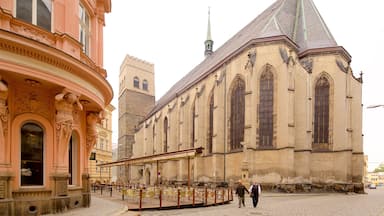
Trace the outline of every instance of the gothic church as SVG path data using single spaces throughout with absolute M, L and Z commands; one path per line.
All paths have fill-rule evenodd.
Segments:
M 256 181 L 267 187 L 289 191 L 363 191 L 362 180 L 364 161 L 362 134 L 362 77 L 355 77 L 350 66 L 351 56 L 343 47 L 338 45 L 321 17 L 312 0 L 278 0 L 268 8 L 219 48 L 213 52 L 213 41 L 210 34 L 210 24 L 208 18 L 208 34 L 205 43 L 205 59 L 172 87 L 152 108 L 136 126 L 132 148 L 132 156 L 124 162 L 130 166 L 130 181 L 149 185 L 166 184 L 232 184 L 241 179 L 247 182 Z

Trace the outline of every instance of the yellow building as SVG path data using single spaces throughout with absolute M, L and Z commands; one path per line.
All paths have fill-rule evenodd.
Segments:
M 384 184 L 384 172 L 379 172 L 375 173 L 373 172 L 369 172 L 367 175 L 367 185 L 369 185 L 371 183 L 381 186 L 383 186 Z
M 96 144 L 92 151 L 91 157 L 89 161 L 89 168 L 90 180 L 91 182 L 110 183 L 112 176 L 112 170 L 109 168 L 101 168 L 95 165 L 105 163 L 112 161 L 112 113 L 115 109 L 113 105 L 108 105 L 104 111 L 104 118 L 101 123 L 97 125 L 98 133 L 98 139 Z

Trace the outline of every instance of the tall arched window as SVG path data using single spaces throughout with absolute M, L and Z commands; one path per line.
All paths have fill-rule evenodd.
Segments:
M 142 87 L 143 90 L 148 91 L 148 81 L 147 80 L 143 80 Z
M 163 152 L 167 152 L 168 148 L 168 119 L 169 118 L 165 117 L 164 122 L 164 128 L 163 126 L 164 132 L 164 145 Z
M 273 73 L 271 72 L 269 67 L 262 73 L 260 78 L 259 101 L 259 108 L 258 112 L 259 122 L 259 147 L 273 147 L 273 112 L 274 90 Z
M 244 139 L 244 133 L 245 111 L 245 83 L 242 79 L 238 78 L 234 81 L 233 88 L 231 94 L 231 104 L 230 127 L 230 144 L 231 150 L 241 149 L 242 147 L 241 143 Z
M 313 139 L 314 144 L 328 144 L 329 140 L 329 115 L 330 83 L 326 77 L 322 76 L 317 80 L 315 88 L 315 97 L 314 120 L 314 141 Z
M 42 128 L 38 125 L 34 123 L 27 123 L 22 126 L 20 131 L 21 141 L 21 186 L 30 186 L 43 185 L 44 183 L 43 179 L 44 175 L 44 160 L 43 156 L 44 150 L 44 132 Z
M 196 117 L 195 102 L 192 105 L 191 120 L 191 145 L 190 143 L 191 148 L 194 148 L 195 136 L 195 131 Z
M 140 82 L 138 77 L 134 77 L 133 82 L 133 86 L 136 88 L 140 88 Z
M 156 151 L 155 144 L 156 146 L 155 142 L 156 143 L 155 141 L 156 131 L 155 123 L 153 123 L 152 134 L 152 144 L 153 142 L 152 151 L 154 155 Z
M 212 94 L 209 101 L 209 119 L 208 136 L 208 140 L 207 145 L 208 153 L 212 153 L 213 141 L 213 124 L 214 116 L 213 118 L 214 110 L 214 95 L 212 92 Z

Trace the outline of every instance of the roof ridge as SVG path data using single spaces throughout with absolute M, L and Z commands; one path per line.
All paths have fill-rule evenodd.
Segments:
M 273 38 L 274 39 L 278 36 L 285 36 L 297 45 L 300 53 L 313 49 L 332 47 L 337 47 L 337 44 L 332 35 L 314 4 L 312 0 L 277 0 L 249 23 L 229 39 L 214 52 L 195 67 L 188 73 L 171 87 L 157 102 L 155 106 L 149 113 L 147 117 L 148 118 L 180 94 L 188 89 L 203 77 L 208 75 L 214 67 L 231 55 L 250 41 L 257 39 Z

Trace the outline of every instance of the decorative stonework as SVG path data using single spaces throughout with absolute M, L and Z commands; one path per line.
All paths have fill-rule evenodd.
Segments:
M 184 98 L 182 96 L 181 101 L 181 107 L 182 107 L 186 104 L 187 104 L 188 101 L 190 97 L 189 94 Z
M 304 59 L 300 61 L 300 63 L 303 67 L 308 73 L 312 73 L 313 65 L 313 59 L 309 58 L 308 59 Z
M 171 105 L 172 104 L 168 104 L 168 113 L 172 112 L 176 106 L 177 103 L 175 102 Z
M 50 101 L 45 100 L 51 97 L 48 92 L 41 91 L 37 94 L 36 88 L 41 88 L 40 82 L 26 78 L 24 88 L 16 88 L 14 96 L 15 97 L 15 101 L 14 105 L 15 109 L 15 114 L 29 113 L 32 112 L 40 115 L 48 119 L 50 118 Z
M 203 93 L 205 89 L 205 84 L 201 85 L 201 86 L 196 88 L 196 93 L 197 97 L 200 97 Z
M 51 46 L 55 46 L 55 39 L 53 35 L 49 32 L 38 27 L 34 25 L 26 25 L 26 24 L 19 21 L 13 20 L 11 27 L 11 30 L 16 33 L 32 39 L 46 44 Z
M 161 118 L 162 114 L 161 112 L 157 113 L 155 115 L 155 122 L 159 122 L 157 121 Z
M 336 63 L 340 70 L 345 73 L 348 73 L 349 67 L 349 65 L 345 66 L 344 65 L 340 60 L 336 59 Z
M 86 119 L 87 121 L 87 132 L 86 139 L 87 149 L 89 153 L 93 147 L 96 143 L 98 135 L 97 127 L 96 126 L 98 122 L 99 124 L 102 118 L 103 118 L 102 113 L 103 112 L 96 113 L 98 112 L 89 112 L 87 115 Z
M 55 96 L 55 100 L 56 116 L 55 118 L 56 122 L 56 142 L 59 150 L 58 153 L 59 158 L 58 159 L 58 165 L 63 165 L 65 160 L 64 159 L 65 154 L 64 154 L 67 150 L 70 137 L 72 133 L 73 115 L 73 111 L 77 109 L 82 110 L 83 108 L 79 101 L 79 96 L 71 92 L 64 88 L 63 91 Z
M 245 69 L 252 69 L 254 67 L 256 60 L 256 50 L 253 50 L 247 53 L 249 54 L 247 55 L 248 59 L 246 65 L 245 64 Z
M 0 74 L 0 145 L 4 146 L 5 144 L 5 137 L 7 133 L 8 126 L 8 112 L 9 114 L 7 101 L 8 97 L 8 87 L 5 81 L 2 80 Z M 0 197 L 1 199 L 1 195 Z
M 216 84 L 219 85 L 223 80 L 226 74 L 226 64 L 224 64 L 223 68 L 220 70 L 219 71 L 215 76 L 216 78 Z

